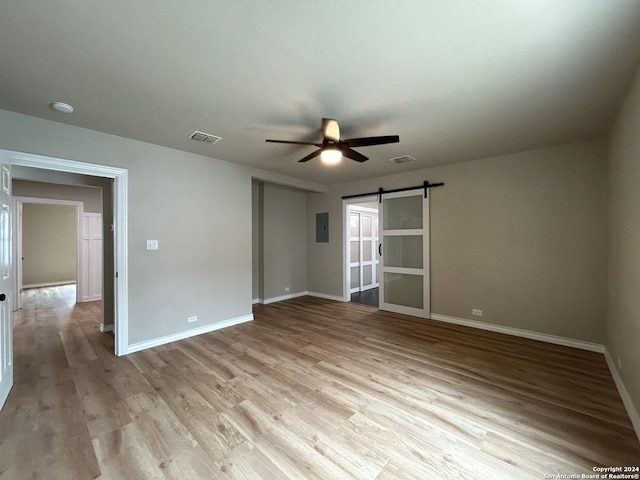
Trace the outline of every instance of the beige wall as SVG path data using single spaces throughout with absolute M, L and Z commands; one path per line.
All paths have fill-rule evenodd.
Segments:
M 32 204 L 24 203 L 22 220 L 23 226 L 23 287 L 76 282 L 77 277 L 77 220 L 76 207 L 67 205 Z
M 622 365 L 619 373 L 636 409 L 640 413 L 640 325 L 640 70 L 634 84 L 624 104 L 610 138 L 609 187 L 608 302 L 607 317 L 607 348 L 616 364 L 620 361 Z
M 254 255 L 258 257 L 253 275 L 258 277 L 254 285 L 254 298 L 268 301 L 277 298 L 307 291 L 307 265 L 306 192 L 297 189 L 270 183 L 254 184 L 254 224 L 258 229 L 257 235 L 254 235 Z
M 307 225 L 310 232 L 317 212 L 330 212 L 330 244 L 318 244 L 308 238 L 308 290 L 342 298 L 342 242 L 343 228 L 341 196 L 421 184 L 423 180 L 446 183 L 444 187 L 433 189 L 431 195 L 431 309 L 433 313 L 598 343 L 604 343 L 605 328 L 602 319 L 605 311 L 606 239 L 606 145 L 602 140 L 547 148 L 353 183 L 333 186 L 328 194 L 308 194 Z M 483 318 L 470 316 L 473 308 L 483 309 Z
M 16 178 L 16 172 L 13 172 L 12 191 L 12 196 L 18 196 L 77 201 L 83 203 L 83 211 L 86 213 L 102 213 L 102 190 L 98 187 L 88 187 L 73 185 L 65 185 L 24 180 Z M 13 170 L 20 170 L 16 168 Z

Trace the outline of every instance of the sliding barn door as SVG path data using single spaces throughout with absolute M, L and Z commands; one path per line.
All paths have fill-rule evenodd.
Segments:
M 12 258 L 11 240 L 12 236 L 11 219 L 11 177 L 10 168 L 4 152 L 0 152 L 0 171 L 1 175 L 0 186 L 0 409 L 4 404 L 13 385 L 12 313 L 11 302 L 13 293 L 12 270 Z
M 403 192 L 384 194 L 379 215 L 380 235 L 380 251 L 382 255 L 380 261 L 380 309 L 400 313 L 427 318 L 430 314 L 429 226 L 429 199 L 425 198 L 424 190 L 412 190 Z

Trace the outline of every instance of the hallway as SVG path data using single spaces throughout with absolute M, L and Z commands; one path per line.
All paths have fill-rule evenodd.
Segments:
M 96 456 L 92 447 L 90 428 L 110 423 L 106 416 L 97 413 L 99 406 L 92 403 L 91 393 L 83 390 L 84 380 L 108 373 L 114 358 L 113 335 L 99 332 L 101 302 L 75 303 L 75 285 L 24 290 L 23 309 L 14 313 L 14 385 L 0 417 L 0 478 L 48 478 L 83 479 L 96 478 L 100 473 Z

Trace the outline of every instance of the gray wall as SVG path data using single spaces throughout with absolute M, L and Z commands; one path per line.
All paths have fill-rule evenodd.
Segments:
M 251 171 L 247 168 L 209 158 L 5 111 L 0 111 L 0 148 L 125 168 L 129 171 L 129 220 L 128 224 L 129 296 L 129 339 L 132 344 L 251 314 Z M 160 250 L 146 251 L 146 239 L 160 239 Z M 186 324 L 189 315 L 198 315 L 198 323 Z
M 301 190 L 271 183 L 255 182 L 252 189 L 254 198 L 253 223 L 258 230 L 253 235 L 254 249 L 254 298 L 267 302 L 275 298 L 307 292 L 307 267 L 306 193 Z
M 431 195 L 431 309 L 433 313 L 476 320 L 470 313 L 473 308 L 483 309 L 484 315 L 480 320 L 488 323 L 604 344 L 605 328 L 602 319 L 605 311 L 606 241 L 606 142 L 596 141 L 547 148 L 353 183 L 332 186 L 329 194 L 308 194 L 307 227 L 311 232 L 316 213 L 329 211 L 330 215 L 330 244 L 318 244 L 308 238 L 308 290 L 342 298 L 343 275 L 342 252 L 343 220 L 341 196 L 420 184 L 425 180 L 445 183 L 444 187 L 433 189 Z
M 261 290 L 262 282 L 262 246 L 261 225 L 260 220 L 262 215 L 260 211 L 262 203 L 261 199 L 262 193 L 261 194 L 262 183 L 254 180 L 252 183 L 252 302 L 259 302 L 262 298 L 262 294 Z
M 23 286 L 27 287 L 51 284 L 72 283 L 77 280 L 77 216 L 75 207 L 66 205 L 32 204 L 24 203 L 22 220 L 23 226 Z
M 610 139 L 609 186 L 609 206 L 608 295 L 607 324 L 607 348 L 616 364 L 618 357 L 623 365 L 619 373 L 631 398 L 635 405 L 636 411 L 640 411 L 640 336 L 640 70 L 634 84 L 625 102 Z

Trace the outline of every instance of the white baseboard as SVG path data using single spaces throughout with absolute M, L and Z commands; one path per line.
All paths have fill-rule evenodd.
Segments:
M 102 300 L 102 296 L 100 295 L 95 295 L 97 296 L 80 298 L 79 303 L 83 303 L 96 301 L 100 301 Z
M 100 327 L 100 331 L 104 333 L 106 332 L 110 332 L 114 331 L 114 325 L 112 324 L 107 325 L 103 324 L 101 324 Z
M 628 414 L 639 441 L 640 441 L 640 415 L 623 382 L 615 365 L 615 363 L 608 350 L 605 347 L 604 354 L 605 358 L 610 371 Z
M 604 353 L 605 349 L 604 345 L 552 335 L 546 334 L 520 329 L 487 323 L 461 318 L 432 313 L 430 317 L 431 319 L 459 325 L 480 329 L 546 342 L 600 353 Z
M 50 282 L 31 284 L 23 284 L 22 288 L 25 289 L 29 289 L 49 287 L 66 285 L 75 284 L 77 283 L 76 280 L 68 280 L 66 281 Z
M 281 296 L 263 299 L 262 303 L 266 305 L 267 304 L 274 303 L 299 297 L 307 295 L 307 294 L 306 290 L 302 292 L 298 292 Z
M 640 442 L 640 415 L 623 382 L 612 358 L 604 345 L 535 332 L 503 326 L 484 323 L 472 320 L 438 314 L 431 314 L 431 319 L 445 322 L 512 335 L 585 350 L 603 353 L 614 381 L 628 414 L 636 434 Z
M 311 296 L 340 302 L 344 303 L 345 302 L 343 297 L 341 296 L 337 296 L 320 293 L 314 292 L 306 292 L 307 295 Z
M 255 304 L 259 304 L 263 303 L 263 299 L 259 298 L 257 298 L 252 300 L 252 305 Z
M 128 346 L 127 350 L 127 354 L 136 352 L 161 345 L 199 335 L 250 321 L 254 320 L 253 314 L 231 319 L 213 324 L 158 338 L 134 344 Z
M 302 291 L 303 292 L 298 292 L 281 296 L 268 298 L 269 299 L 254 299 L 253 303 L 269 304 L 300 297 L 305 296 L 311 296 L 340 302 L 344 302 L 343 298 L 339 296 L 335 296 L 316 292 Z

